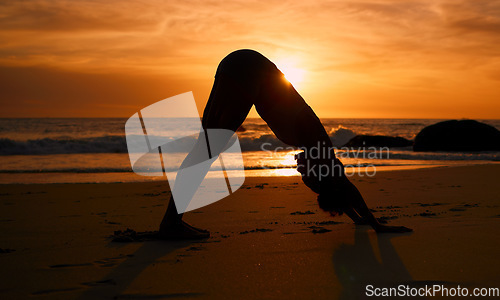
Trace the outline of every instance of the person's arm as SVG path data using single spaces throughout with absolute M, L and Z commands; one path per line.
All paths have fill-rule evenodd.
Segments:
M 403 226 L 391 226 L 380 224 L 372 213 L 367 206 L 361 194 L 357 188 L 346 178 L 342 185 L 342 196 L 347 202 L 348 200 L 349 206 L 343 211 L 357 224 L 366 224 L 371 225 L 373 229 L 377 232 L 382 233 L 387 232 L 400 233 L 409 232 L 413 230 Z

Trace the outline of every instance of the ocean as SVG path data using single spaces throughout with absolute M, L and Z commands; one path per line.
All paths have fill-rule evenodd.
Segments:
M 73 183 L 126 182 L 164 180 L 160 170 L 151 170 L 151 176 L 140 176 L 132 172 L 127 151 L 124 127 L 127 118 L 59 118 L 17 119 L 0 119 L 0 184 L 19 183 Z M 437 166 L 500 163 L 500 152 L 451 153 L 447 152 L 413 152 L 411 147 L 390 149 L 381 155 L 370 155 L 370 151 L 347 151 L 341 148 L 337 153 L 348 170 L 355 172 L 364 168 L 376 171 L 399 169 L 408 169 Z M 288 148 L 277 139 L 261 118 L 248 118 L 238 132 L 247 176 L 300 176 L 295 169 L 294 155 L 298 151 Z M 420 130 L 427 126 L 444 120 L 436 119 L 338 119 L 326 118 L 321 120 L 336 147 L 340 147 L 357 134 L 397 136 L 412 140 Z M 493 126 L 500 130 L 500 120 L 477 120 Z M 468 141 L 468 136 L 463 136 L 464 144 Z M 270 151 L 279 147 L 279 151 Z

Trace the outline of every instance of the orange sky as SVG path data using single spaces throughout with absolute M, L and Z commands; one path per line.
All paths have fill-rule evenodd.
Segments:
M 218 62 L 231 51 L 242 48 L 251 48 L 261 52 L 273 61 L 289 64 L 303 72 L 303 81 L 296 87 L 320 117 L 429 118 L 500 118 L 500 2 L 476 0 L 424 1 L 347 1 L 246 1 L 153 1 L 85 1 L 5 1 L 0 4 L 0 117 L 128 117 L 143 107 L 165 98 L 193 90 L 200 112 L 206 103 Z

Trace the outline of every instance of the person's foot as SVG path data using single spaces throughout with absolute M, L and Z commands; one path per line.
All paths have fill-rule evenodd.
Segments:
M 207 230 L 198 228 L 191 225 L 183 221 L 181 221 L 183 225 L 188 227 L 194 230 L 205 233 L 209 233 L 209 231 Z
M 410 228 L 409 228 L 402 226 L 391 226 L 383 225 L 379 225 L 375 227 L 374 228 L 377 233 L 404 233 L 411 232 L 414 231 Z
M 200 239 L 205 239 L 210 237 L 210 233 L 204 229 L 203 231 L 195 229 L 195 228 L 182 221 L 182 222 L 174 224 L 170 226 L 162 226 L 159 231 L 159 238 L 167 240 L 179 240 Z

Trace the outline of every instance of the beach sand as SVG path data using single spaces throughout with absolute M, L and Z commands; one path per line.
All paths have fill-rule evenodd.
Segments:
M 0 265 L 1 269 L 0 299 L 168 299 L 187 298 L 260 299 L 349 299 L 364 298 L 366 284 L 378 287 L 396 287 L 401 284 L 413 287 L 442 283 L 445 287 L 499 287 L 500 277 L 499 239 L 500 199 L 498 177 L 500 165 L 475 166 L 380 172 L 374 177 L 352 177 L 377 217 L 386 218 L 390 224 L 408 226 L 415 230 L 410 234 L 377 234 L 367 226 L 354 226 L 346 216 L 332 217 L 318 208 L 315 194 L 303 185 L 299 177 L 247 178 L 243 187 L 232 195 L 216 203 L 185 214 L 185 220 L 194 226 L 209 229 L 213 235 L 205 241 L 151 241 L 128 243 L 112 242 L 113 231 L 129 228 L 139 231 L 156 230 L 165 210 L 169 194 L 165 182 L 136 183 L 0 185 Z

